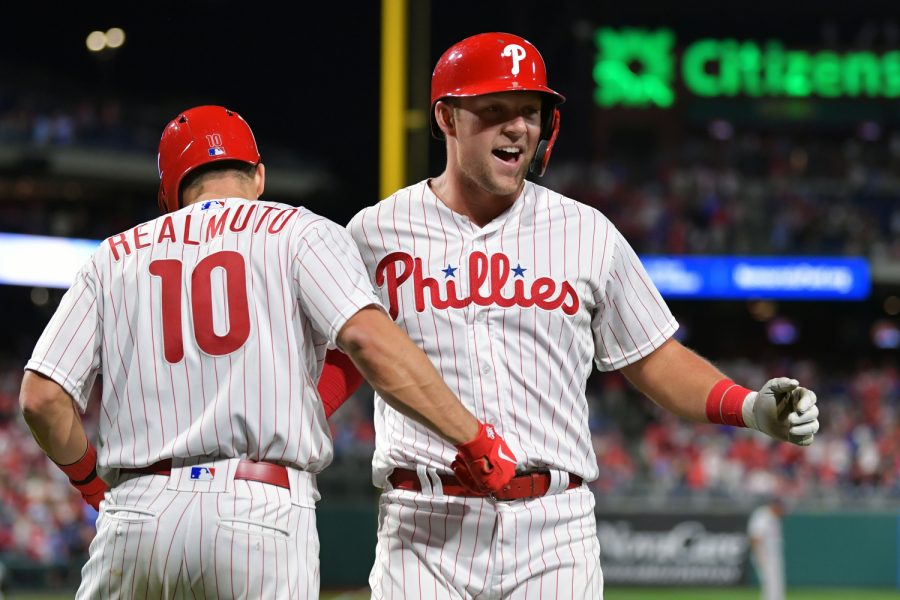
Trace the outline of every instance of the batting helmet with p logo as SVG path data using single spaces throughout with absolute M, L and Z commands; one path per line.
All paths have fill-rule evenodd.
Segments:
M 434 138 L 443 139 L 443 133 L 437 125 L 434 112 L 436 103 L 443 98 L 477 96 L 491 93 L 517 91 L 537 91 L 543 96 L 541 137 L 529 170 L 543 176 L 559 129 L 559 112 L 556 106 L 565 101 L 564 97 L 547 86 L 547 78 L 544 60 L 538 51 L 530 42 L 514 34 L 492 32 L 472 36 L 452 45 L 439 59 L 433 73 L 431 85 L 431 128 Z

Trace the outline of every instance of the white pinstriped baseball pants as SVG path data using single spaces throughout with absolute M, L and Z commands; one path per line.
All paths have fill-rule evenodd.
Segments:
M 603 598 L 603 580 L 594 511 L 594 497 L 587 487 L 581 487 L 529 500 L 498 502 L 486 499 L 435 495 L 403 490 L 391 490 L 383 493 L 380 502 L 378 537 L 375 562 L 369 578 L 373 600 L 548 600 L 552 599 L 593 600 Z
M 319 546 L 314 507 L 299 505 L 289 490 L 256 481 L 233 481 L 233 489 L 223 493 L 178 491 L 167 489 L 169 476 L 147 475 L 127 479 L 108 492 L 101 508 L 96 536 L 91 545 L 89 558 L 82 571 L 82 581 L 76 599 L 166 599 L 183 598 L 230 599 L 234 598 L 297 599 L 314 599 L 319 597 Z

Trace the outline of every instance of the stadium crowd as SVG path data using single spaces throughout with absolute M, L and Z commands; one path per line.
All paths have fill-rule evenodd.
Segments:
M 593 160 L 558 159 L 540 183 L 605 212 L 640 253 L 701 254 L 858 255 L 880 260 L 900 259 L 900 135 L 871 122 L 862 122 L 854 133 L 828 136 L 742 131 L 723 121 L 715 121 L 705 131 L 697 129 L 663 146 L 617 154 L 616 149 Z M 123 114 L 121 102 L 104 98 L 65 102 L 46 92 L 0 94 L 0 146 L 26 147 L 32 150 L 62 147 L 97 148 L 145 153 L 152 161 L 158 139 L 158 125 L 169 113 L 147 108 Z M 103 230 L 114 217 L 93 215 L 110 211 L 109 203 L 100 198 L 79 198 L 79 202 L 45 202 L 54 236 L 103 237 L 118 230 Z M 16 189 L 0 209 L 0 232 L 47 234 L 47 221 L 35 218 L 34 194 L 24 194 L 17 200 Z M 123 206 L 151 219 L 153 206 L 136 200 Z M 308 206 L 327 214 L 327 207 L 316 206 L 314 197 Z M 123 214 L 114 224 L 131 225 Z M 376 198 L 361 198 L 359 206 L 373 202 Z
M 869 130 L 834 140 L 731 132 L 729 140 L 697 131 L 673 147 L 642 157 L 609 157 L 586 162 L 557 160 L 542 184 L 601 209 L 642 254 L 814 254 L 861 255 L 883 260 L 900 259 L 900 136 Z M 627 497 L 653 502 L 730 500 L 777 491 L 803 502 L 900 502 L 900 376 L 896 362 L 860 361 L 846 371 L 822 372 L 811 355 L 806 362 L 787 365 L 759 359 L 720 365 L 741 382 L 761 384 L 767 379 L 791 371 L 827 403 L 816 443 L 808 450 L 778 443 L 748 431 L 683 423 L 639 396 L 619 374 L 595 374 L 588 382 L 592 432 L 601 476 L 591 484 L 601 499 Z M 0 363 L 0 559 L 24 559 L 43 565 L 63 565 L 84 555 L 93 534 L 94 513 L 34 443 L 19 414 L 17 394 L 26 357 L 10 353 Z M 116 101 L 57 105 L 48 97 L 0 96 L 0 144 L 34 147 L 93 146 L 151 152 L 159 133 L 152 128 L 124 128 L 122 122 L 159 123 L 161 118 L 130 115 L 125 120 Z M 0 232 L 103 238 L 135 224 L 137 214 L 153 217 L 154 201 L 133 193 L 116 198 L 80 198 L 78 202 L 35 197 L 7 188 L 0 206 Z M 366 385 L 332 419 L 336 455 L 332 473 L 365 484 L 374 443 L 370 389 Z M 96 428 L 98 399 L 94 397 L 86 421 Z M 341 494 L 341 486 L 322 487 L 325 499 Z M 328 216 L 327 207 L 308 206 Z M 13 344 L 26 349 L 35 340 Z
M 597 374 L 589 380 L 590 423 L 600 471 L 599 478 L 591 484 L 601 502 L 614 502 L 623 498 L 672 505 L 681 500 L 700 507 L 716 501 L 733 501 L 776 493 L 807 505 L 900 502 L 900 374 L 895 364 L 860 364 L 851 372 L 822 374 L 810 363 L 770 366 L 748 362 L 722 365 L 742 381 L 761 381 L 786 371 L 796 372 L 827 401 L 826 418 L 814 444 L 806 449 L 776 442 L 747 430 L 689 424 L 657 408 L 635 392 L 619 374 Z M 0 495 L 4 509 L 0 514 L 0 558 L 26 559 L 44 565 L 63 565 L 85 552 L 93 534 L 94 513 L 36 446 L 18 412 L 17 393 L 22 365 L 7 359 L 0 374 Z M 331 418 L 335 446 L 335 463 L 331 468 L 361 482 L 369 481 L 368 466 L 375 445 L 370 391 L 366 385 Z M 324 500 L 343 500 L 339 487 L 322 484 Z M 96 428 L 98 401 L 94 397 L 85 420 Z
M 649 254 L 762 254 L 785 255 L 858 255 L 880 260 L 900 260 L 900 160 L 900 133 L 872 142 L 853 137 L 807 140 L 798 137 L 743 133 L 727 143 L 696 134 L 666 150 L 648 153 L 647 158 L 607 158 L 590 162 L 575 161 L 555 163 L 545 177 L 548 187 L 598 208 L 610 218 L 639 252 Z

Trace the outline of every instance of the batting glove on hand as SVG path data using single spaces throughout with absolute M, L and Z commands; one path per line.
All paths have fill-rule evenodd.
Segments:
M 802 446 L 809 446 L 813 441 L 814 435 L 819 429 L 818 415 L 819 411 L 816 405 L 816 394 L 810 390 L 799 386 L 799 381 L 782 377 L 769 380 L 760 391 L 749 394 L 742 405 L 742 417 L 747 427 L 756 429 L 776 439 L 793 443 Z
M 487 494 L 499 492 L 508 484 L 515 474 L 517 460 L 506 443 L 490 424 L 480 423 L 478 434 L 473 440 L 457 446 L 459 451 L 451 467 L 462 484 L 474 493 Z

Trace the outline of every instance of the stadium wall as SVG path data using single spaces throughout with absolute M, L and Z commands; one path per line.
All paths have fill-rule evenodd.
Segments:
M 746 531 L 748 514 L 744 512 L 724 513 L 683 512 L 677 513 L 659 511 L 626 513 L 598 512 L 599 535 L 603 554 L 602 559 L 607 585 L 746 585 L 756 580 L 748 562 Z M 790 587 L 900 587 L 900 512 L 836 512 L 796 512 L 785 517 L 784 524 L 787 581 Z M 329 506 L 324 502 L 317 511 L 320 542 L 321 580 L 323 588 L 365 587 L 374 557 L 377 522 L 377 506 Z

